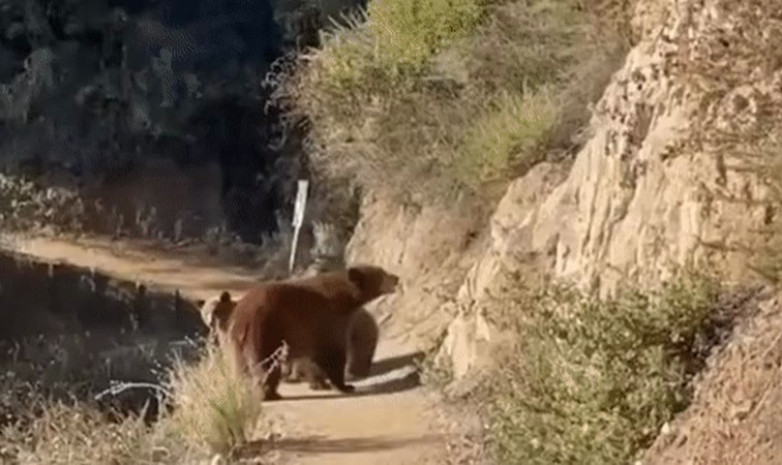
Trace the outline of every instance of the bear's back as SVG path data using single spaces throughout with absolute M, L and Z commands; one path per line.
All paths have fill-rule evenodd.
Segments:
M 236 305 L 235 314 L 239 315 L 245 313 L 249 315 L 275 313 L 279 311 L 289 311 L 313 309 L 340 313 L 353 311 L 358 304 L 359 292 L 357 287 L 347 279 L 346 273 L 334 272 L 311 277 L 263 283 L 253 288 L 244 295 Z
M 311 342 L 325 338 L 342 337 L 350 315 L 361 307 L 357 302 L 359 291 L 355 285 L 350 282 L 345 272 L 332 272 L 312 277 L 263 283 L 254 287 L 243 296 L 236 305 L 231 326 L 234 340 L 243 346 L 250 340 L 260 342 L 262 336 L 266 338 L 288 340 L 296 346 L 308 346 Z

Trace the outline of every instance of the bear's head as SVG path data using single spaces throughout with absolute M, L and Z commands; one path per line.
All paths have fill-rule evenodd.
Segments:
M 361 297 L 360 300 L 364 302 L 369 302 L 378 297 L 395 292 L 400 281 L 399 277 L 386 271 L 381 267 L 369 265 L 354 265 L 347 268 L 348 279 L 358 288 Z
M 206 300 L 199 300 L 200 312 L 204 323 L 213 335 L 217 330 L 224 331 L 227 329 L 228 321 L 237 303 L 231 296 L 228 291 L 223 291 L 219 296 Z

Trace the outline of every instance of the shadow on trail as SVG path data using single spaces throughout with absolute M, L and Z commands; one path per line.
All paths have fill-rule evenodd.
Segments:
M 343 393 L 333 390 L 329 390 L 322 394 L 286 395 L 280 400 L 274 402 L 281 402 L 297 400 L 303 401 L 310 400 L 353 398 L 397 393 L 413 389 L 421 385 L 420 375 L 414 363 L 423 357 L 423 353 L 415 352 L 382 360 L 373 365 L 370 377 L 356 384 L 356 391 L 352 393 Z M 407 368 L 407 372 L 390 378 L 390 379 L 375 381 L 371 378 L 379 377 Z
M 409 438 L 387 438 L 383 437 L 369 438 L 352 438 L 328 439 L 323 436 L 313 436 L 301 438 L 280 439 L 268 441 L 257 441 L 249 444 L 241 455 L 256 456 L 273 450 L 278 451 L 308 454 L 349 453 L 355 453 L 372 452 L 404 448 L 416 444 L 435 443 L 441 439 L 436 435 L 427 435 Z
M 423 360 L 425 355 L 422 351 L 417 351 L 412 353 L 396 356 L 377 361 L 372 366 L 370 372 L 370 377 L 380 376 L 390 372 L 396 370 L 409 366 L 415 366 Z

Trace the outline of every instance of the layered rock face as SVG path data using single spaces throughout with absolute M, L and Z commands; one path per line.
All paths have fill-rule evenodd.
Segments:
M 459 293 L 462 311 L 451 325 L 443 354 L 452 360 L 458 378 L 478 363 L 478 352 L 492 337 L 479 310 L 507 271 L 533 276 L 541 274 L 575 283 L 583 289 L 608 295 L 623 281 L 652 286 L 668 276 L 675 267 L 697 263 L 724 274 L 729 282 L 745 282 L 756 277 L 752 271 L 769 226 L 776 220 L 767 182 L 749 167 L 764 163 L 760 140 L 769 136 L 763 130 L 779 120 L 771 116 L 782 110 L 782 70 L 773 64 L 773 30 L 782 10 L 776 3 L 759 1 L 741 5 L 727 1 L 672 0 L 651 6 L 640 4 L 634 20 L 641 37 L 609 84 L 595 109 L 590 125 L 591 136 L 565 175 L 562 167 L 543 164 L 512 184 L 491 219 L 492 240 L 481 260 L 470 270 Z
M 481 315 L 483 305 L 508 272 L 530 277 L 546 275 L 576 283 L 585 290 L 607 295 L 627 280 L 653 286 L 678 266 L 696 263 L 724 273 L 730 282 L 751 280 L 756 257 L 747 250 L 758 250 L 766 236 L 759 234 L 776 220 L 766 180 L 748 167 L 761 159 L 759 144 L 782 109 L 782 77 L 777 40 L 782 6 L 770 1 L 735 2 L 726 0 L 668 0 L 660 2 L 639 2 L 633 24 L 640 38 L 594 108 L 587 141 L 569 166 L 542 164 L 511 184 L 490 220 L 490 232 L 449 308 L 455 317 L 442 352 L 452 360 L 458 376 L 466 374 L 476 362 L 481 340 L 493 337 Z M 470 228 L 451 228 L 453 252 Z M 359 230 L 355 246 L 372 237 Z M 386 247 L 383 254 L 390 255 L 410 249 Z M 407 225 L 423 220 L 421 215 Z
M 577 156 L 566 179 L 521 216 L 518 201 L 529 195 L 530 178 L 519 179 L 511 186 L 495 214 L 492 225 L 494 241 L 484 261 L 500 261 L 512 269 L 532 263 L 537 269 L 578 283 L 587 289 L 610 293 L 619 282 L 628 278 L 642 284 L 659 282 L 673 267 L 703 260 L 737 280 L 747 277 L 748 256 L 735 246 L 755 244 L 756 234 L 771 222 L 767 186 L 753 173 L 736 169 L 750 162 L 740 154 L 715 150 L 710 141 L 716 141 L 718 130 L 735 130 L 737 136 L 751 134 L 751 128 L 763 124 L 763 108 L 781 102 L 780 71 L 755 69 L 756 76 L 746 75 L 745 82 L 723 82 L 720 90 L 700 87 L 695 69 L 716 66 L 715 61 L 730 59 L 732 36 L 738 28 L 755 27 L 744 23 L 751 8 L 723 1 L 663 1 L 653 10 L 639 9 L 636 17 L 643 39 L 629 54 L 622 69 L 616 73 L 594 111 L 591 127 L 593 136 Z M 481 299 L 480 289 L 488 287 L 494 277 L 475 268 L 475 298 Z M 767 2 L 766 11 L 756 12 L 758 18 L 773 17 L 774 6 Z M 736 66 L 740 68 L 743 57 L 736 55 Z

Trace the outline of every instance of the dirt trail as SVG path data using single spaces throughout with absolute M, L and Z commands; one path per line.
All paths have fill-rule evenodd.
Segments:
M 282 384 L 280 393 L 288 399 L 267 404 L 266 408 L 283 436 L 277 448 L 284 463 L 303 465 L 430 465 L 446 463 L 445 439 L 435 426 L 432 404 L 421 387 L 417 387 L 409 350 L 396 341 L 383 339 L 382 330 L 374 376 L 356 383 L 358 394 L 353 396 L 311 391 L 303 384 Z M 179 289 L 183 296 L 194 298 L 210 297 L 226 289 L 239 296 L 257 280 L 245 271 L 236 268 L 201 265 L 172 253 L 153 252 L 126 244 L 121 246 L 95 241 L 76 243 L 71 241 L 43 238 L 14 239 L 12 249 L 46 260 L 67 262 L 75 265 L 90 267 L 118 278 L 144 281 L 162 288 Z

